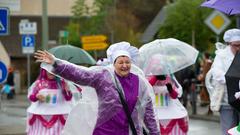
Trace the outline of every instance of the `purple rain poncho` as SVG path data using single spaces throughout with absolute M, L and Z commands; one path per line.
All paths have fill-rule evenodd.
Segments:
M 93 133 L 93 135 L 132 135 L 131 128 L 130 128 L 123 108 L 117 91 L 115 86 L 114 79 L 114 69 L 109 67 L 85 68 L 86 67 L 77 66 L 62 60 L 57 59 L 53 71 L 56 74 L 64 78 L 80 85 L 84 85 L 93 87 L 96 91 L 98 99 L 98 114 L 97 119 Z M 155 118 L 152 101 L 150 94 L 152 91 L 151 87 L 143 77 L 135 75 L 131 73 L 126 77 L 121 77 L 116 75 L 124 91 L 124 94 L 130 110 L 132 113 L 132 118 L 134 122 L 138 135 L 142 135 L 142 122 L 144 122 L 149 131 L 150 135 L 160 135 L 158 124 Z M 84 134 L 83 132 L 79 134 Z

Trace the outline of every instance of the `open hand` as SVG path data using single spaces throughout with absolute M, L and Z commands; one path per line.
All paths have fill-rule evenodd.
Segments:
M 38 93 L 37 98 L 40 102 L 44 102 L 45 100 L 45 96 L 44 96 L 40 94 L 39 95 Z
M 53 65 L 54 63 L 54 57 L 55 59 L 54 55 L 50 54 L 48 51 L 44 50 L 45 51 L 38 50 L 38 51 L 34 53 L 34 57 L 36 58 L 36 62 L 42 62 Z

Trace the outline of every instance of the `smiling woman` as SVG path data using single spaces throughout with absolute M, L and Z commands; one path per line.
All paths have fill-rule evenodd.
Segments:
M 46 51 L 38 51 L 34 54 L 38 62 L 42 62 L 48 64 L 50 64 L 53 68 L 52 72 L 61 77 L 68 80 L 80 85 L 89 86 L 95 88 L 98 98 L 98 111 L 96 123 L 93 125 L 89 125 L 85 124 L 87 128 L 90 126 L 93 131 L 89 132 L 89 135 L 131 135 L 130 131 L 134 135 L 138 135 L 142 134 L 143 122 L 148 129 L 150 135 L 160 135 L 158 123 L 155 118 L 152 99 L 152 95 L 154 95 L 152 88 L 144 77 L 140 76 L 142 75 L 135 74 L 130 71 L 132 62 L 136 62 L 139 55 L 137 48 L 132 46 L 127 42 L 120 42 L 110 46 L 107 51 L 107 55 L 110 62 L 114 66 L 109 66 L 93 68 L 89 68 L 78 66 L 56 58 L 51 54 Z M 86 121 L 79 121 L 79 123 L 73 124 L 77 126 L 81 123 L 86 123 Z M 69 130 L 72 133 L 67 133 L 65 134 L 69 134 L 73 133 Z M 81 134 L 81 131 L 77 132 Z

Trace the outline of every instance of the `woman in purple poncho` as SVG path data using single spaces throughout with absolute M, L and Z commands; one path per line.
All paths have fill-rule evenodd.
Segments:
M 132 46 L 127 42 L 120 42 L 110 46 L 107 51 L 108 58 L 113 65 L 113 66 L 100 67 L 94 68 L 86 68 L 72 64 L 62 60 L 56 58 L 52 55 L 46 51 L 37 51 L 35 54 L 36 61 L 45 63 L 52 66 L 51 72 L 55 73 L 55 74 L 73 82 L 80 85 L 90 86 L 95 88 L 97 94 L 98 102 L 98 107 L 97 118 L 96 123 L 93 130 L 91 134 L 96 135 L 132 135 L 132 129 L 129 124 L 128 119 L 126 115 L 117 90 L 117 85 L 119 86 L 123 93 L 126 102 L 137 133 L 136 135 L 142 135 L 143 122 L 150 135 L 160 135 L 159 127 L 156 120 L 151 96 L 153 95 L 152 88 L 144 77 L 135 74 L 130 72 L 132 62 L 135 62 L 138 55 L 138 49 Z M 86 135 L 85 133 L 78 133 L 81 135 L 83 134 Z

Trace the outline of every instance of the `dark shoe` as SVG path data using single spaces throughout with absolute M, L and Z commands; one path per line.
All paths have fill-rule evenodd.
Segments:
M 204 107 L 210 104 L 207 102 L 203 102 L 201 103 L 200 104 L 201 107 Z
M 207 115 L 213 115 L 213 112 L 210 110 L 208 110 Z

